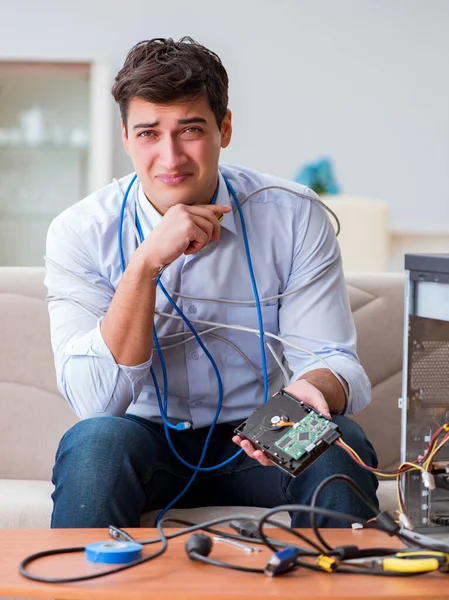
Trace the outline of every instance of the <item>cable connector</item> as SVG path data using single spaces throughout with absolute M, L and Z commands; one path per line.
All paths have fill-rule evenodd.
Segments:
M 357 546 L 353 545 L 347 545 L 343 546 L 337 546 L 334 550 L 339 560 L 348 560 L 355 559 L 360 557 L 360 550 Z
M 325 555 L 321 555 L 316 559 L 316 563 L 320 568 L 329 573 L 331 573 L 335 571 L 338 565 L 337 566 L 337 561 L 333 558 L 329 556 Z
M 192 423 L 185 421 L 186 422 L 182 422 L 175 425 L 175 429 L 179 431 L 182 431 L 193 428 L 192 427 Z
M 430 490 L 434 490 L 436 486 L 435 483 L 435 479 L 433 475 L 430 472 L 426 471 L 422 471 L 421 474 L 424 487 L 425 487 Z
M 115 540 L 120 541 L 135 542 L 135 539 L 127 533 L 121 529 L 112 525 L 111 524 L 108 528 L 108 532 L 109 536 L 113 538 Z
M 243 536 L 256 539 L 260 539 L 259 531 L 256 522 L 250 519 L 241 519 L 237 520 L 234 520 L 229 523 L 230 527 L 234 529 L 238 534 Z
M 290 546 L 271 555 L 265 566 L 264 572 L 266 575 L 271 577 L 279 575 L 291 570 L 296 567 L 296 560 L 299 554 L 299 550 L 294 547 Z
M 376 515 L 376 520 L 381 529 L 389 535 L 392 536 L 396 535 L 400 530 L 400 524 L 396 522 L 392 516 L 388 512 L 384 511 Z
M 406 529 L 413 530 L 414 528 L 413 524 L 406 514 L 404 513 L 400 513 L 398 518 L 400 523 L 401 527 L 405 527 Z

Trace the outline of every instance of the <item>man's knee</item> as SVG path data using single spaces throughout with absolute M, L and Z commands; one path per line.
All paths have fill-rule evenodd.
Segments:
M 125 448 L 127 440 L 129 441 L 132 427 L 130 422 L 120 417 L 98 417 L 82 420 L 77 423 L 70 429 L 66 432 L 60 442 L 57 456 L 69 451 L 75 451 L 87 454 L 102 450 L 111 451 L 115 446 Z
M 101 472 L 103 480 L 109 477 L 114 478 L 117 472 L 121 472 L 126 465 L 133 465 L 139 472 L 145 468 L 142 464 L 142 450 L 145 446 L 147 457 L 149 452 L 151 443 L 151 436 L 139 425 L 125 418 L 119 417 L 98 417 L 80 421 L 64 434 L 58 448 L 53 474 L 53 478 L 56 482 L 62 474 L 70 474 L 75 478 L 83 474 L 87 477 L 97 477 Z
M 83 420 L 74 425 L 63 437 L 59 446 L 53 471 L 53 482 L 56 488 L 53 494 L 54 508 L 51 527 L 101 527 L 110 522 L 128 524 L 138 527 L 140 510 L 144 502 L 141 480 L 142 462 L 138 461 L 138 448 L 143 445 L 142 439 L 144 435 L 139 426 L 127 419 L 119 417 L 102 417 Z

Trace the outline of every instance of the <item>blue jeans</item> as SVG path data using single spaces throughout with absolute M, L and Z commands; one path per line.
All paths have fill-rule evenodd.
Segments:
M 52 496 L 54 504 L 51 526 L 55 528 L 97 528 L 112 525 L 123 527 L 139 527 L 142 512 L 165 508 L 184 488 L 192 472 L 178 461 L 169 448 L 161 425 L 130 415 L 123 417 L 105 417 L 88 419 L 79 422 L 64 434 L 58 449 L 53 474 L 55 490 Z M 361 468 L 339 447 L 333 446 L 295 479 L 275 467 L 264 467 L 243 453 L 229 464 L 219 470 L 199 474 L 191 487 L 175 506 L 181 508 L 204 506 L 256 506 L 269 508 L 284 504 L 309 504 L 316 486 L 329 475 L 343 473 L 354 479 L 377 507 L 377 480 L 372 474 Z M 345 483 L 337 482 L 326 487 L 318 501 L 320 506 L 368 519 L 374 515 Z M 378 466 L 375 451 L 358 424 L 346 417 L 334 415 L 333 419 L 340 428 L 344 439 L 369 466 Z M 233 426 L 228 423 L 216 426 L 203 466 L 221 463 L 239 450 L 232 440 Z M 181 456 L 193 465 L 198 462 L 208 429 L 172 432 L 173 444 Z M 292 516 L 292 527 L 310 527 L 309 515 L 295 512 Z M 317 525 L 327 527 L 344 527 L 344 523 L 318 516 Z

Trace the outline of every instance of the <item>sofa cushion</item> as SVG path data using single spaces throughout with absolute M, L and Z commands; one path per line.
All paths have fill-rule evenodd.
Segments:
M 53 490 L 53 484 L 49 481 L 0 479 L 0 529 L 25 528 L 36 529 L 49 527 L 52 508 L 51 494 Z
M 50 481 L 0 479 L 0 529 L 23 528 L 37 529 L 50 527 L 52 507 L 51 494 L 54 488 Z M 218 517 L 223 517 L 239 513 L 257 519 L 267 510 L 263 508 L 215 506 L 189 509 L 171 509 L 166 515 L 185 519 L 197 523 Z M 378 494 L 379 502 L 382 510 L 395 510 L 397 507 L 394 481 L 382 481 L 379 485 Z M 141 526 L 153 528 L 158 511 L 152 511 L 142 515 Z M 287 513 L 281 513 L 277 518 L 284 524 L 289 525 L 290 521 Z
M 0 478 L 50 480 L 56 448 L 62 435 L 77 419 L 57 389 L 50 339 L 48 309 L 45 301 L 44 270 L 40 268 L 15 268 L 1 267 L 0 272 L 0 328 L 2 340 L 0 344 L 0 405 L 3 417 L 0 421 Z

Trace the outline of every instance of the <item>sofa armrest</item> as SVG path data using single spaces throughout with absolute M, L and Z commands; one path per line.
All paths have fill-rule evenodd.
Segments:
M 367 373 L 372 385 L 372 402 L 368 407 L 353 417 L 363 428 L 376 449 L 379 459 L 379 467 L 384 468 L 399 460 L 400 450 L 400 411 L 398 407 L 398 400 L 401 396 L 403 347 L 404 303 L 405 273 L 387 273 L 365 274 L 345 273 L 351 305 L 357 331 L 357 346 L 359 358 Z

